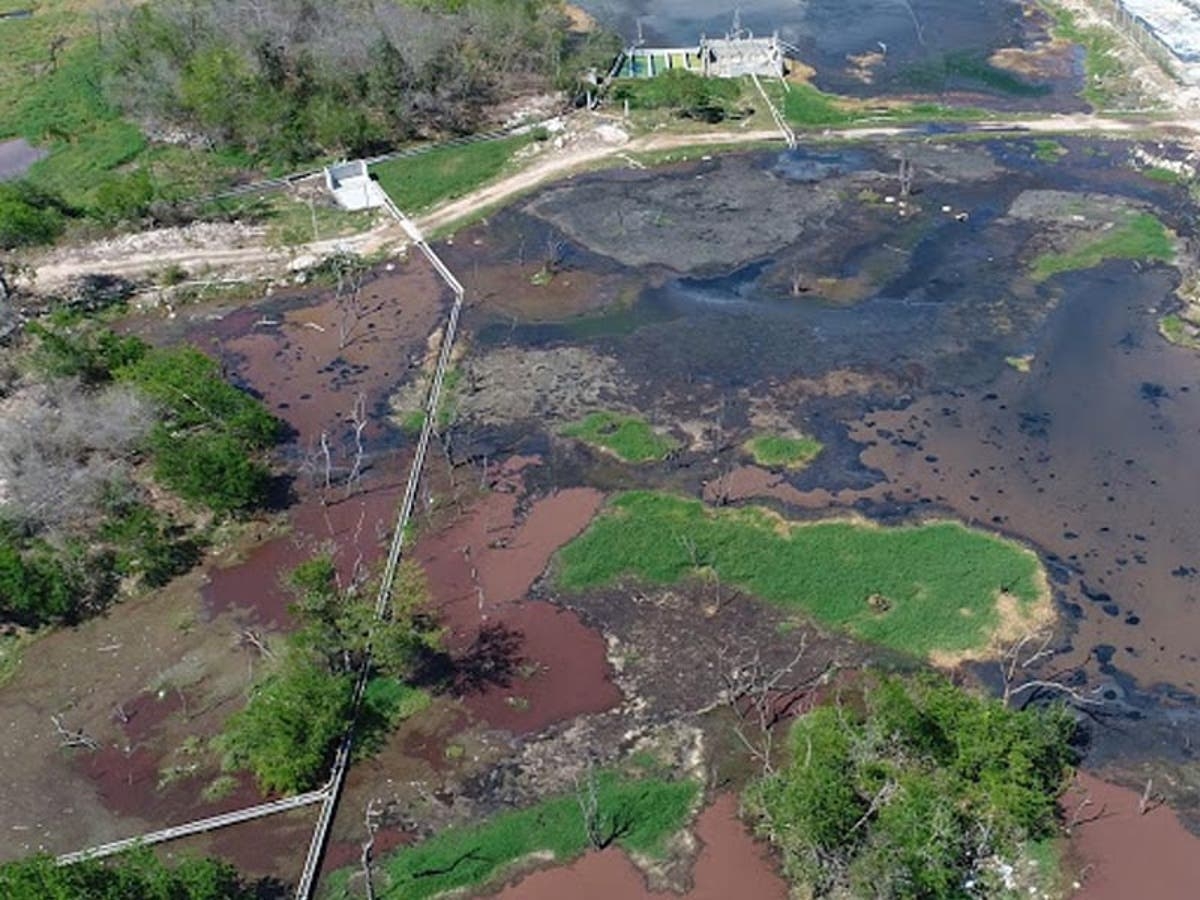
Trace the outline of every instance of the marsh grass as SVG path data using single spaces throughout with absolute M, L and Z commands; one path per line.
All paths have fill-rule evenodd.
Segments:
M 1064 252 L 1043 254 L 1032 262 L 1032 275 L 1036 281 L 1042 281 L 1056 274 L 1095 267 L 1108 259 L 1125 259 L 1170 262 L 1174 257 L 1174 246 L 1170 233 L 1159 219 L 1150 213 L 1136 213 L 1100 235 L 1089 235 L 1078 245 Z
M 578 439 L 590 445 L 611 453 L 626 462 L 638 463 L 662 460 L 679 445 L 676 441 L 655 431 L 649 424 L 639 417 L 606 411 L 591 413 L 581 422 L 562 428 L 561 435 Z
M 528 808 L 500 814 L 481 824 L 449 829 L 380 861 L 381 878 L 377 876 L 376 895 L 383 900 L 418 900 L 490 882 L 510 866 L 536 853 L 552 855 L 556 862 L 564 863 L 585 853 L 590 846 L 577 795 L 569 794 L 550 798 Z M 698 785 L 692 781 L 629 780 L 608 772 L 596 775 L 597 816 L 600 833 L 627 850 L 658 858 L 665 853 L 667 839 L 684 825 L 698 794 Z M 333 875 L 330 894 L 333 899 L 355 897 L 348 886 L 350 869 Z
M 418 212 L 440 202 L 458 198 L 501 174 L 517 152 L 535 139 L 532 135 L 520 135 L 501 139 L 480 141 L 462 146 L 437 149 L 416 156 L 391 160 L 372 167 L 372 171 L 397 206 L 407 212 Z
M 858 636 L 915 655 L 970 653 L 987 647 L 1001 623 L 997 600 L 1002 591 L 1016 598 L 1021 614 L 1043 600 L 1044 583 L 1036 555 L 1014 543 L 952 522 L 885 528 L 862 522 L 789 523 L 760 507 L 710 509 L 700 502 L 660 493 L 631 491 L 616 498 L 585 533 L 561 550 L 555 567 L 558 586 L 569 592 L 607 585 L 628 575 L 655 584 L 671 584 L 703 570 L 715 572 L 723 581 L 785 607 L 798 608 L 825 625 L 847 629 Z
M 807 436 L 795 437 L 767 434 L 760 434 L 747 441 L 744 447 L 757 464 L 767 467 L 797 469 L 802 468 L 814 459 L 823 449 L 824 445 L 818 440 Z

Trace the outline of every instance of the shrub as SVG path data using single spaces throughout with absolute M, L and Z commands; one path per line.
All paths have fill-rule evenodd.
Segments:
M 202 504 L 221 514 L 245 511 L 265 505 L 270 488 L 270 470 L 248 454 L 245 445 L 231 434 L 204 430 L 193 433 L 178 432 L 159 424 L 152 437 L 155 477 L 185 499 Z
M 990 861 L 1016 861 L 1028 843 L 1056 833 L 1056 804 L 1074 759 L 1075 721 L 1062 709 L 1012 711 L 998 701 L 971 696 L 939 677 L 929 676 L 907 681 L 890 678 L 869 679 L 860 695 L 807 713 L 791 730 L 788 764 L 750 787 L 745 802 L 760 831 L 782 850 L 787 875 L 818 894 L 843 890 L 854 896 L 903 897 L 959 896 L 968 879 L 984 882 L 994 875 Z
M 295 792 L 315 787 L 323 777 L 346 725 L 352 705 L 354 678 L 350 673 L 333 675 L 302 655 L 293 653 L 288 655 L 280 671 L 270 676 L 255 689 L 247 706 L 232 716 L 218 742 L 225 755 L 225 766 L 232 768 L 249 768 L 265 791 Z
M 9 250 L 19 247 L 51 243 L 61 234 L 65 224 L 61 203 L 51 196 L 24 182 L 0 184 L 0 249 Z
M 110 898 L 130 900 L 251 900 L 256 893 L 244 884 L 232 867 L 226 863 L 208 859 L 185 859 L 169 869 L 147 847 L 107 860 L 87 860 L 67 866 L 59 866 L 51 856 L 37 856 L 0 865 L 0 895 L 9 900 L 50 900 L 54 898 L 71 898 L 75 900 L 106 900 Z

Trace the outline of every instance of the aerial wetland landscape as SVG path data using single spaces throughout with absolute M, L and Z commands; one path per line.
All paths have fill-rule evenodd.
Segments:
M 1123 21 L 1110 3 L 907 0 L 692 0 L 348 3 L 320 12 L 311 3 L 155 0 L 116 12 L 88 2 L 0 3 L 0 37 L 22 56 L 0 87 L 0 898 L 692 898 L 1192 898 L 1200 881 L 1200 495 L 1194 468 L 1200 441 L 1200 95 L 1152 17 Z M 721 54 L 762 53 L 768 70 L 720 78 Z M 384 35 L 370 54 L 331 35 Z M 329 86 L 369 56 L 352 87 Z

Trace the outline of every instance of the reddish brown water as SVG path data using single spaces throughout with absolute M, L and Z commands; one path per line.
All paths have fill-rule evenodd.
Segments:
M 1063 806 L 1068 816 L 1077 815 L 1082 823 L 1074 829 L 1067 862 L 1068 873 L 1083 885 L 1075 896 L 1081 900 L 1129 900 L 1134 897 L 1149 900 L 1190 900 L 1197 896 L 1200 884 L 1200 839 L 1185 829 L 1174 812 L 1162 805 L 1142 815 L 1139 811 L 1140 794 L 1105 781 L 1087 772 L 1081 772 L 1073 788 L 1064 799 Z M 1085 798 L 1089 801 L 1081 810 L 1078 806 Z
M 519 509 L 523 489 L 519 468 L 529 461 L 502 467 L 494 474 L 496 488 L 448 528 L 420 539 L 414 554 L 426 569 L 439 612 L 448 628 L 448 649 L 461 660 L 475 660 L 460 669 L 459 688 L 469 709 L 495 727 L 526 734 L 581 714 L 606 710 L 619 702 L 620 694 L 610 681 L 603 638 L 583 625 L 577 615 L 546 603 L 522 601 L 537 577 L 544 571 L 553 552 L 585 529 L 603 499 L 594 489 L 568 489 L 535 501 L 526 513 Z
M 568 866 L 536 872 L 501 891 L 497 900 L 560 900 L 566 896 L 576 900 L 664 900 L 682 897 L 692 900 L 787 900 L 788 886 L 777 873 L 769 851 L 752 839 L 737 816 L 737 800 L 732 794 L 720 795 L 700 816 L 696 824 L 696 835 L 702 846 L 695 864 L 692 887 L 684 895 L 649 890 L 642 875 L 623 852 L 616 848 L 589 854 Z

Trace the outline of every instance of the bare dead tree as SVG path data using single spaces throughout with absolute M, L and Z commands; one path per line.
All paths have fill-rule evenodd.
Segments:
M 1153 792 L 1153 779 L 1149 778 L 1146 782 L 1145 786 L 1139 800 L 1138 811 L 1140 815 L 1145 815 L 1162 805 L 1165 799 L 1161 794 Z
M 254 629 L 246 628 L 239 634 L 239 646 L 248 646 L 256 650 L 261 657 L 268 659 L 273 659 L 275 654 L 270 648 L 262 636 Z
M 324 466 L 324 492 L 327 493 L 331 489 L 332 481 L 332 456 L 328 440 L 328 432 L 322 431 L 320 439 L 320 444 Z M 325 502 L 324 496 L 321 502 Z
M 1026 704 L 1040 693 L 1052 693 L 1065 697 L 1074 703 L 1086 706 L 1104 706 L 1104 700 L 1086 694 L 1066 683 L 1065 678 L 1079 671 L 1079 666 L 1051 673 L 1045 678 L 1028 678 L 1021 681 L 1019 676 L 1043 660 L 1053 656 L 1054 652 L 1050 645 L 1054 637 L 1053 631 L 1046 630 L 1026 634 L 1009 646 L 1001 656 L 1001 675 L 1003 684 L 1002 699 L 1007 706 L 1023 695 L 1027 695 L 1022 705 Z
M 367 837 L 362 846 L 360 860 L 363 873 L 367 900 L 374 900 L 374 893 L 372 875 L 372 857 L 376 833 L 379 827 L 379 820 L 382 810 L 377 799 L 371 799 L 367 805 L 364 815 L 364 824 Z
M 353 340 L 359 324 L 366 312 L 361 301 L 361 288 L 367 269 L 365 264 L 357 255 L 346 253 L 334 257 L 333 264 L 336 272 L 337 284 L 335 297 L 338 313 L 339 350 L 346 348 Z
M 365 454 L 363 439 L 363 433 L 369 422 L 367 415 L 365 393 L 360 392 L 356 397 L 355 401 L 349 420 L 353 426 L 353 430 L 355 446 L 355 454 L 351 468 L 346 481 L 346 497 L 350 496 L 356 485 L 360 482 Z
M 825 681 L 837 665 L 832 661 L 828 662 L 816 673 L 801 679 L 795 678 L 796 670 L 807 652 L 807 634 L 801 634 L 797 651 L 784 665 L 772 665 L 763 659 L 761 648 L 757 646 L 744 646 L 733 651 L 728 647 L 720 647 L 717 654 L 723 686 L 720 701 L 735 714 L 734 734 L 766 774 L 773 773 L 774 729 L 811 689 Z
M 66 748 L 83 747 L 94 752 L 99 749 L 99 743 L 93 738 L 85 733 L 82 728 L 74 731 L 67 729 L 62 723 L 61 717 L 57 715 L 52 715 L 51 720 L 54 725 L 60 740 L 60 747 Z
M 792 267 L 790 273 L 790 283 L 792 296 L 797 297 L 810 291 L 811 289 L 808 285 L 806 272 L 798 265 Z
M 121 703 L 114 704 L 113 713 L 115 718 L 123 724 L 128 724 L 131 719 Z

